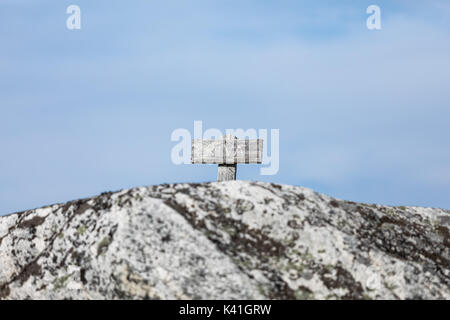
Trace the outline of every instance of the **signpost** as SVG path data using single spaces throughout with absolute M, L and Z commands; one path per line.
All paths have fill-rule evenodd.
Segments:
M 191 159 L 193 164 L 218 164 L 218 181 L 236 180 L 237 163 L 248 164 L 262 164 L 262 159 L 263 139 L 249 139 L 241 140 L 230 135 L 226 135 L 222 139 L 210 140 L 192 139 L 192 152 Z

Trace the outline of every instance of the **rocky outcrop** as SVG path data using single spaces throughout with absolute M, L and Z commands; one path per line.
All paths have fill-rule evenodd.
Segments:
M 450 299 L 450 245 L 449 234 L 450 214 L 447 210 L 413 207 L 394 207 L 364 204 L 334 199 L 305 188 L 264 183 L 234 181 L 218 183 L 162 185 L 131 189 L 0 217 L 0 299 Z

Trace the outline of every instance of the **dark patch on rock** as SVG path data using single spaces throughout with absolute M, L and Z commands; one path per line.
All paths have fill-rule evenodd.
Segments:
M 244 212 L 251 211 L 254 209 L 254 204 L 251 202 L 247 200 L 242 199 L 238 199 L 236 203 L 236 210 L 238 214 L 243 214 Z
M 307 287 L 300 285 L 297 289 L 296 295 L 296 299 L 299 300 L 304 300 L 308 299 L 313 295 L 313 291 Z
M 62 213 L 64 216 L 71 207 L 73 203 L 74 202 L 67 202 L 62 208 Z
M 298 222 L 295 220 L 289 220 L 287 224 L 290 228 L 296 229 L 300 229 L 301 227 L 300 223 L 299 225 Z
M 86 285 L 87 283 L 86 274 L 86 270 L 85 268 L 81 268 L 80 271 L 80 281 L 84 284 L 82 285 Z
M 98 245 L 97 248 L 97 257 L 106 252 L 111 242 L 111 240 L 108 236 L 104 238 L 103 239 Z
M 44 217 L 36 216 L 31 219 L 23 221 L 20 224 L 19 222 L 18 228 L 31 228 L 36 227 L 44 223 L 45 222 L 45 218 Z
M 333 201 L 332 199 L 329 203 L 332 207 L 337 208 L 339 207 L 339 205 L 338 201 L 337 201 L 333 199 Z
M 107 236 L 103 238 L 101 242 L 98 244 L 97 249 L 97 257 L 105 253 L 108 249 L 114 238 L 114 235 L 117 230 L 118 226 L 119 225 L 114 225 L 116 226 L 113 226 Z
M 271 272 L 271 273 L 267 275 L 267 277 L 271 282 L 271 287 L 269 292 L 268 293 L 268 298 L 272 300 L 295 300 L 296 296 L 294 290 L 275 272 Z
M 319 271 L 319 275 L 321 279 L 325 286 L 329 289 L 335 289 L 342 288 L 347 289 L 347 293 L 341 298 L 346 299 L 363 299 L 363 289 L 360 283 L 356 281 L 350 272 L 344 269 L 340 266 L 336 266 L 332 269 L 323 268 Z M 335 275 L 330 274 L 332 270 L 335 270 Z
M 168 200 L 164 201 L 165 204 L 176 211 L 183 216 L 187 216 L 190 217 L 191 215 L 188 209 L 187 209 L 183 206 L 180 205 L 176 202 L 172 200 Z
M 79 252 L 74 249 L 71 253 L 71 257 L 72 261 L 74 261 L 76 265 L 81 266 L 83 262 L 84 258 L 84 253 L 83 251 Z
M 97 212 L 104 210 L 109 210 L 112 206 L 113 205 L 111 199 L 110 200 L 111 193 L 103 193 L 102 195 L 97 198 L 93 207 L 92 208 Z
M 42 273 L 42 269 L 40 265 L 36 261 L 32 261 L 32 262 L 25 266 L 21 271 L 17 277 L 17 281 L 18 279 L 22 285 L 24 283 L 32 276 L 36 276 L 41 274 Z
M 77 208 L 75 212 L 76 215 L 81 214 L 82 214 L 86 211 L 92 208 L 91 204 L 90 206 L 86 201 L 78 201 L 77 204 Z
M 69 249 L 65 254 L 59 265 L 59 269 L 60 268 L 66 267 L 66 261 L 68 257 L 68 256 L 72 254 L 74 250 L 73 246 L 72 248 Z
M 368 258 L 361 255 L 357 255 L 356 258 L 357 261 L 366 266 L 370 266 L 371 264 L 371 260 Z
M 36 291 L 41 291 L 47 288 L 47 286 L 48 285 L 44 284 L 43 285 L 36 289 Z
M 270 185 L 275 188 L 279 190 L 282 190 L 282 186 L 277 184 L 271 183 Z
M 3 299 L 7 298 L 10 294 L 10 289 L 8 284 L 2 284 L 4 285 L 0 285 L 0 300 Z

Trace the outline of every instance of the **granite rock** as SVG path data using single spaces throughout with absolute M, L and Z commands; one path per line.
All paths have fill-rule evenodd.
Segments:
M 199 184 L 169 184 L 130 189 L 0 217 L 0 299 L 450 299 L 450 214 L 449 210 L 415 207 L 393 207 L 338 200 L 302 187 L 256 182 L 230 181 Z

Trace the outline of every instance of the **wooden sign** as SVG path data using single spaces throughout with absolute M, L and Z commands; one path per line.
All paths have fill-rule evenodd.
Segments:
M 240 140 L 227 134 L 222 139 L 212 140 L 208 140 L 192 139 L 192 149 L 191 160 L 193 164 L 218 164 L 219 166 L 218 181 L 230 180 L 235 180 L 236 174 L 236 165 L 240 163 L 243 164 L 262 164 L 262 159 L 263 139 L 250 139 Z M 226 174 L 221 178 L 221 172 Z

